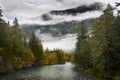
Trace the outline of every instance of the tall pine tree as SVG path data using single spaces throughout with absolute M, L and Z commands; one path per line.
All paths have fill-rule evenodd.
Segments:
M 95 26 L 93 32 L 93 34 L 91 39 L 92 43 L 91 41 L 92 51 L 91 49 L 92 53 L 91 51 L 92 54 L 93 62 L 96 72 L 97 75 L 101 77 L 107 78 L 111 78 L 113 74 L 114 76 L 115 72 L 114 68 L 118 65 L 113 64 L 116 63 L 115 56 L 116 58 L 115 54 L 116 56 L 116 30 L 114 25 L 114 21 L 113 10 L 111 6 L 109 5 L 108 4 L 107 9 L 104 10 L 103 15 L 99 18 L 94 26 Z
M 90 54 L 90 49 L 89 42 L 88 41 L 89 37 L 87 29 L 85 22 L 86 21 L 82 21 L 80 27 L 80 31 L 79 31 L 76 45 L 76 55 L 75 53 L 76 57 L 76 60 L 78 61 L 76 61 L 78 65 L 79 65 L 83 68 L 85 69 L 89 67 L 90 65 L 90 56 L 89 52 Z
M 43 60 L 43 55 L 44 51 L 43 53 L 43 47 L 41 42 L 36 36 L 34 31 L 33 34 L 32 32 L 29 40 L 29 46 L 31 50 L 35 57 L 35 65 L 42 65 L 43 63 L 42 64 Z

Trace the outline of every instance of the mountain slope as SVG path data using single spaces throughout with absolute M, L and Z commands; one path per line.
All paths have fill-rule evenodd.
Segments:
M 39 30 L 40 31 L 40 35 L 41 34 L 47 33 L 50 34 L 54 37 L 61 36 L 68 34 L 73 34 L 78 32 L 80 24 L 80 22 L 76 21 L 72 21 L 70 22 L 64 22 L 52 25 L 45 25 L 33 24 L 31 25 L 27 24 L 21 25 L 21 31 L 24 32 L 25 32 L 29 35 L 31 31 L 35 30 L 35 31 Z M 91 30 L 92 26 L 93 23 L 95 19 L 87 19 L 86 22 L 87 25 L 89 30 Z
M 82 18 L 81 14 L 87 13 L 88 15 L 90 11 L 90 14 L 92 14 L 92 12 L 98 11 L 102 11 L 104 7 L 103 8 L 104 4 L 99 2 L 94 2 L 96 3 L 93 3 L 89 5 L 81 5 L 77 7 L 69 9 L 61 10 L 54 10 L 47 13 L 43 14 L 42 15 L 31 18 L 33 20 L 37 20 L 41 21 L 39 20 L 46 21 L 52 21 L 53 19 L 54 23 L 56 21 L 61 22 L 65 22 L 63 21 L 73 17 L 76 17 L 77 19 L 77 15 L 79 18 L 81 16 Z M 74 18 L 72 19 L 76 20 Z M 95 14 L 94 12 L 93 14 Z
M 49 13 L 56 15 L 64 15 L 62 14 L 66 15 L 64 14 L 71 15 L 75 15 L 79 13 L 84 13 L 88 11 L 97 11 L 102 10 L 102 8 L 103 4 L 101 3 L 97 2 L 95 3 L 94 3 L 90 5 L 86 5 L 78 6 L 79 7 L 69 9 L 57 11 L 56 9 L 56 11 L 52 11 Z

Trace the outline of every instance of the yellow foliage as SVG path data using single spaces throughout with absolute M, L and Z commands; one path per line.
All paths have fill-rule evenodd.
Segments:
M 117 75 L 112 78 L 115 80 L 120 80 L 120 75 Z
M 36 59 L 35 58 L 31 50 L 29 49 L 25 52 L 24 59 L 25 61 L 32 62 Z
M 55 54 L 56 53 L 50 53 L 49 56 L 49 64 L 57 64 L 57 58 Z
M 12 57 L 12 66 L 16 69 L 18 69 L 22 68 L 22 59 L 18 57 L 14 57 L 16 56 Z

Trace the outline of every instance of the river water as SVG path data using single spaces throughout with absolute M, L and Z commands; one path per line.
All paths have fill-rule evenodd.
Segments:
M 25 69 L 13 72 L 9 74 L 3 75 L 0 76 L 0 80 L 100 80 L 98 79 L 97 79 L 90 77 L 87 76 L 81 72 L 78 73 L 78 71 L 74 69 L 74 65 L 72 63 L 66 62 L 65 64 L 59 65 L 52 65 L 40 67 Z

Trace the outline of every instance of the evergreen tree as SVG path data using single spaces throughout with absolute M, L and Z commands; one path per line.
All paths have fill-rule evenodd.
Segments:
M 95 26 L 93 32 L 93 34 L 91 39 L 92 43 L 91 41 L 92 51 L 91 49 L 92 53 L 93 63 L 97 73 L 96 74 L 101 77 L 108 78 L 112 77 L 113 74 L 114 76 L 114 67 L 118 65 L 113 64 L 116 62 L 115 58 L 116 50 L 115 46 L 116 48 L 116 32 L 114 24 L 114 20 L 113 11 L 112 7 L 109 5 L 108 4 L 107 9 L 104 10 L 104 14 L 99 18 L 94 26 Z
M 82 68 L 86 68 L 90 66 L 90 53 L 89 55 L 90 51 L 89 46 L 90 48 L 88 40 L 89 38 L 87 37 L 89 37 L 87 29 L 85 22 L 86 21 L 82 21 L 81 24 L 80 29 L 77 40 L 76 47 L 76 52 L 77 60 L 77 64 L 81 66 Z
M 3 48 L 7 47 L 9 40 L 8 41 L 9 37 L 9 28 L 7 24 L 6 24 L 4 20 L 3 20 L 1 21 L 0 22 L 0 47 L 4 47 Z
M 55 50 L 52 51 L 55 52 L 57 57 L 58 63 L 61 64 L 65 63 L 65 59 L 66 61 L 64 51 L 59 49 L 55 49 Z
M 22 51 L 20 49 L 22 45 L 21 42 L 20 38 L 21 40 L 20 36 L 21 38 L 20 34 L 18 22 L 17 18 L 15 18 L 13 22 L 13 27 L 12 25 L 11 30 L 10 34 L 11 32 L 11 37 L 12 47 L 13 55 L 20 56 L 21 55 L 20 51 Z
M 0 18 L 2 15 L 2 10 L 0 6 Z
M 29 46 L 32 51 L 32 53 L 33 53 L 35 57 L 35 61 L 36 65 L 40 65 L 44 63 L 42 63 L 43 61 L 43 55 L 44 51 L 43 53 L 43 47 L 41 42 L 36 36 L 34 32 L 32 33 L 31 34 L 29 41 Z
M 117 41 L 113 44 L 115 44 L 115 47 L 116 51 L 114 55 L 114 65 L 115 73 L 113 74 L 120 75 L 119 70 L 120 72 L 120 64 L 119 66 L 120 62 L 120 48 L 119 50 L 120 46 L 120 15 L 118 11 L 118 14 L 116 18 L 115 19 L 115 25 L 116 33 L 116 37 L 115 41 Z
M 10 52 L 11 54 L 10 50 L 11 44 L 10 40 L 10 36 L 9 33 L 10 35 L 9 30 L 10 30 L 9 26 L 5 21 L 1 19 L 0 24 L 0 48 L 4 48 L 5 52 L 6 52 L 7 56 L 10 56 Z

